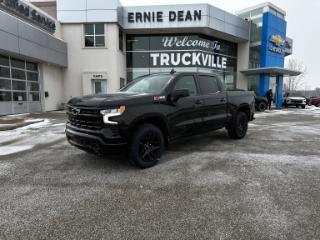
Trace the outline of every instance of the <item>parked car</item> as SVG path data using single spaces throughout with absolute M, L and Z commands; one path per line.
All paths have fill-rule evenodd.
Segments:
M 255 96 L 255 107 L 257 111 L 265 111 L 267 109 L 268 105 L 268 103 L 267 98 L 259 96 Z
M 230 138 L 239 139 L 245 137 L 248 127 L 248 122 L 254 119 L 254 96 L 252 92 L 242 91 L 226 91 L 220 79 L 215 75 L 195 73 L 178 73 L 172 72 L 146 76 L 132 82 L 115 94 L 105 94 L 85 96 L 71 99 L 68 103 L 68 120 L 66 128 L 66 135 L 69 143 L 81 149 L 99 154 L 105 152 L 108 146 L 126 145 L 128 149 L 130 162 L 141 168 L 151 167 L 157 163 L 163 153 L 165 146 L 173 140 L 222 128 L 227 128 Z
M 283 102 L 283 106 L 285 107 L 294 106 L 298 108 L 299 107 L 305 108 L 306 106 L 306 98 L 301 95 L 300 95 L 297 93 L 287 93 L 284 95 Z
M 315 106 L 320 107 L 320 97 L 311 97 L 310 100 L 310 105 L 314 105 Z

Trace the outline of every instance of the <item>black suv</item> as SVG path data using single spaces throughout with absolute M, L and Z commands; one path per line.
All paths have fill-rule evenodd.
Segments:
M 98 153 L 106 152 L 109 146 L 127 145 L 129 152 L 129 161 L 138 167 L 145 168 L 150 167 L 156 164 L 160 158 L 166 146 L 170 141 L 180 138 L 223 128 L 227 129 L 231 138 L 240 139 L 245 136 L 248 128 L 248 121 L 253 120 L 255 104 L 253 92 L 239 91 L 226 91 L 220 79 L 216 75 L 196 73 L 163 73 L 141 77 L 129 84 L 118 92 L 113 94 L 103 94 L 80 97 L 71 99 L 68 104 L 68 121 L 66 129 L 66 135 L 69 143 L 83 150 Z

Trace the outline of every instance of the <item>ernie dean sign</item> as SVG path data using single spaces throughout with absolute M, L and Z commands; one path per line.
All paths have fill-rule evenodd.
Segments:
M 128 12 L 128 16 L 127 18 L 129 23 L 133 23 L 158 22 L 163 22 L 164 18 L 164 12 L 162 11 L 149 11 L 147 12 Z M 167 16 L 168 16 L 168 20 L 169 22 L 173 22 L 178 21 L 178 22 L 197 21 L 201 21 L 201 10 L 196 10 L 192 11 L 189 10 L 185 11 L 168 11 Z

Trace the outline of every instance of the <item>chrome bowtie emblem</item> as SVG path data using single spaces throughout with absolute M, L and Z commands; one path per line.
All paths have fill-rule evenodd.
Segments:
M 72 108 L 71 111 L 72 114 L 75 115 L 81 114 L 80 113 L 80 109 L 76 108 Z

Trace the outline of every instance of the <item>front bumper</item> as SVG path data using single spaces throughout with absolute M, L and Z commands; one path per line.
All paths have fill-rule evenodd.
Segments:
M 288 102 L 284 105 L 291 106 L 304 106 L 307 104 L 304 102 Z
M 73 126 L 69 123 L 67 123 L 66 128 L 66 135 L 68 142 L 72 145 L 85 150 L 96 152 L 100 152 L 109 147 L 122 146 L 127 144 L 127 142 L 120 134 L 118 129 L 114 129 L 115 127 L 112 128 L 107 126 L 107 127 L 100 130 L 92 130 L 84 129 Z

